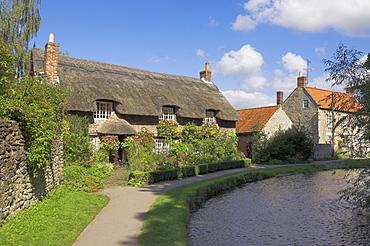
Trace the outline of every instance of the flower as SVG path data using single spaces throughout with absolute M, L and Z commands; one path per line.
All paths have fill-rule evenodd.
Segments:
M 158 125 L 157 126 L 157 132 L 159 137 L 163 137 L 167 139 L 172 139 L 177 137 L 180 132 L 179 128 L 178 127 L 178 122 L 166 119 L 164 120 L 160 120 Z
M 118 151 L 119 147 L 120 147 L 120 143 L 118 139 L 118 136 L 108 135 L 107 136 L 103 136 L 101 140 L 100 147 L 109 152 Z

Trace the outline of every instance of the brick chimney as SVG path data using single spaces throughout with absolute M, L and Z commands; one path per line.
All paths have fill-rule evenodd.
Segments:
M 49 78 L 51 83 L 55 83 L 59 82 L 58 79 L 58 62 L 59 44 L 54 42 L 54 34 L 50 32 L 49 36 L 49 40 L 45 46 L 44 66 L 44 70 L 46 74 L 47 74 Z
M 307 78 L 306 76 L 302 76 L 302 72 L 299 72 L 299 76 L 297 78 L 297 87 L 306 87 L 307 83 Z
M 277 91 L 277 95 L 276 93 L 277 97 L 276 98 L 277 102 L 277 105 L 281 105 L 283 102 L 283 91 Z
M 200 79 L 205 79 L 203 80 L 211 82 L 212 81 L 211 77 L 212 73 L 209 69 L 209 65 L 210 65 L 209 63 L 205 63 L 205 70 L 200 72 Z

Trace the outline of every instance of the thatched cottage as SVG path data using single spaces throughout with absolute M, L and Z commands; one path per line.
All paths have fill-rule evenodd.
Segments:
M 205 70 L 200 73 L 200 78 L 195 78 L 147 71 L 129 67 L 93 61 L 70 57 L 59 53 L 59 44 L 54 42 L 54 36 L 50 35 L 49 40 L 44 49 L 32 48 L 32 70 L 34 74 L 46 73 L 52 82 L 65 84 L 72 94 L 67 110 L 71 113 L 88 117 L 90 121 L 89 135 L 94 139 L 95 144 L 99 144 L 99 137 L 106 135 L 118 135 L 121 140 L 126 136 L 134 134 L 144 129 L 156 135 L 156 126 L 160 119 L 168 119 L 177 121 L 180 126 L 190 122 L 200 125 L 205 121 L 216 121 L 221 129 L 227 131 L 235 131 L 235 123 L 241 118 L 212 81 L 208 62 Z M 163 139 L 156 137 L 157 149 L 165 148 Z

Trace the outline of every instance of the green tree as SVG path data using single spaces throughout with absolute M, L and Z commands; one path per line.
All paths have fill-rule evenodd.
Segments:
M 26 73 L 28 67 L 30 55 L 29 52 L 29 43 L 36 35 L 41 23 L 41 18 L 39 12 L 41 5 L 41 0 L 1 0 L 0 5 L 0 36 L 3 41 L 12 47 L 12 52 L 16 57 L 16 70 L 18 77 Z
M 258 132 L 254 134 L 253 139 L 253 162 L 259 163 L 268 162 L 272 160 L 278 160 L 289 163 L 295 163 L 301 160 L 306 160 L 313 154 L 314 144 L 312 139 L 304 129 L 300 129 L 296 131 L 290 130 L 284 131 L 280 130 L 276 131 L 272 136 L 268 138 L 264 132 Z
M 358 143 L 368 143 L 370 139 L 370 120 L 369 116 L 370 108 L 370 56 L 367 54 L 365 61 L 362 60 L 364 57 L 362 52 L 353 48 L 349 49 L 344 45 L 341 42 L 331 60 L 323 60 L 324 64 L 328 67 L 324 70 L 329 73 L 329 78 L 326 80 L 337 85 L 344 85 L 351 88 L 355 98 L 359 101 L 363 108 L 359 110 L 356 114 L 349 115 L 351 124 L 347 127 L 354 129 L 361 129 L 361 133 L 354 134 L 355 140 Z M 353 202 L 355 208 L 370 211 L 370 181 L 369 176 L 370 172 L 370 168 L 365 168 L 360 172 L 356 178 L 352 179 L 351 186 L 347 189 L 341 191 L 341 198 Z
M 0 95 L 3 94 L 10 84 L 10 83 L 14 81 L 14 76 L 15 68 L 14 64 L 15 60 L 15 56 L 13 55 L 12 54 L 10 46 L 6 45 L 4 41 L 0 39 Z
M 331 60 L 324 58 L 323 63 L 328 67 L 324 70 L 330 75 L 327 81 L 332 83 L 334 85 L 343 85 L 351 89 L 353 94 L 357 101 L 364 107 L 354 114 L 350 115 L 356 119 L 349 122 L 353 122 L 352 128 L 357 128 L 364 129 L 364 134 L 357 134 L 358 140 L 361 141 L 370 139 L 370 123 L 369 119 L 370 105 L 370 63 L 369 56 L 366 56 L 365 63 L 363 60 L 363 53 L 353 48 L 349 49 L 344 44 L 340 43 L 336 51 Z
M 28 162 L 31 166 L 35 166 L 39 167 L 47 163 L 50 151 L 52 140 L 60 137 L 61 118 L 63 113 L 67 92 L 62 86 L 45 83 L 40 83 L 40 81 L 31 77 L 26 77 L 20 81 L 9 85 L 8 89 L 4 91 L 3 95 L 0 95 L 0 118 L 12 120 L 25 123 L 27 154 Z

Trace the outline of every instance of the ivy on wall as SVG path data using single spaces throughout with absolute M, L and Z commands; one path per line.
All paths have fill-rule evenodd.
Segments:
M 41 80 L 28 76 L 20 81 L 9 83 L 0 96 L 0 117 L 6 119 L 13 120 L 25 123 L 27 160 L 30 166 L 40 167 L 48 162 L 51 147 L 51 141 L 56 138 L 60 137 L 60 129 L 62 121 L 63 110 L 68 92 L 61 86 L 57 84 L 53 84 L 45 83 L 45 79 Z

